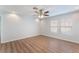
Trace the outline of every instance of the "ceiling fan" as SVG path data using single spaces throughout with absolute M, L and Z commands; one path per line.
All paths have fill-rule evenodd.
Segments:
M 33 9 L 36 14 L 39 18 L 44 18 L 46 16 L 50 16 L 48 15 L 49 11 L 45 11 L 44 9 L 40 9 L 36 7 L 33 7 Z

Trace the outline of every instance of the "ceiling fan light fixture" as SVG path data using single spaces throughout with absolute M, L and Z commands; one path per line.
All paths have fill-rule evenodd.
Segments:
M 45 11 L 44 9 L 40 9 L 36 7 L 33 7 L 34 11 L 37 15 L 39 19 L 46 17 L 44 16 L 50 16 L 48 15 L 49 11 Z
M 40 18 L 44 18 L 44 15 L 40 15 L 42 16 L 37 16 Z

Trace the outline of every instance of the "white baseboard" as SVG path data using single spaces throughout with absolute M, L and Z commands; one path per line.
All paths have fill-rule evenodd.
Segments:
M 70 39 L 67 39 L 62 37 L 50 35 L 46 35 L 44 34 L 42 35 L 47 36 L 53 38 L 57 38 L 58 39 L 67 41 L 79 44 L 79 41 L 75 41 Z
M 56 38 L 67 41 L 75 43 L 78 43 L 79 45 L 79 41 L 75 41 L 70 39 L 67 39 L 62 37 L 51 35 L 42 34 L 45 36 L 52 37 L 52 38 Z M 4 43 L 13 41 L 23 39 L 31 37 L 37 36 L 39 35 L 32 35 L 24 37 L 23 37 L 16 39 L 5 41 L 1 41 L 1 43 Z
M 1 41 L 1 43 L 5 43 L 14 41 L 24 39 L 26 38 L 38 36 L 39 35 L 29 35 L 31 36 L 27 36 L 14 39 L 11 40 Z

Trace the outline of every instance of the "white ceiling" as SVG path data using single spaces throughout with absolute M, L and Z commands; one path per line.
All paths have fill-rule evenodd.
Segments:
M 0 14 L 7 14 L 13 12 L 11 11 L 15 11 L 17 14 L 24 15 L 33 15 L 34 13 L 33 9 L 31 9 L 35 6 L 37 6 L 39 8 L 44 8 L 45 10 L 49 10 L 50 11 L 49 15 L 52 16 L 58 15 L 64 13 L 66 13 L 74 11 L 79 10 L 79 6 L 77 5 L 1 5 L 0 8 Z

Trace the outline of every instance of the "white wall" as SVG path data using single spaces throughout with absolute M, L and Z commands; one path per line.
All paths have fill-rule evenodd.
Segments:
M 43 19 L 42 28 L 42 35 L 48 36 L 51 37 L 59 38 L 60 39 L 74 42 L 79 43 L 79 11 L 71 13 L 70 13 L 56 16 L 48 18 L 44 20 Z M 53 20 L 62 20 L 60 19 L 69 20 L 67 19 L 72 20 L 73 25 L 72 28 L 72 32 L 68 35 L 60 33 L 51 33 L 50 28 L 50 21 Z
M 0 45 L 1 43 L 1 15 L 0 17 Z
M 1 36 L 2 34 L 1 39 L 1 43 L 12 41 L 25 38 L 34 36 L 39 35 L 39 23 L 34 20 L 36 19 L 32 17 L 34 16 L 26 16 L 28 15 L 23 16 L 15 14 L 4 14 L 6 15 L 2 15 L 2 28 L 0 29 L 2 29 L 1 33 L 2 31 Z
M 46 18 L 45 19 L 41 21 L 41 23 L 35 21 L 36 18 L 35 18 L 32 16 L 25 15 L 25 16 L 20 15 L 16 14 L 9 14 L 1 15 L 1 25 L 2 23 L 1 28 L 1 43 L 3 43 L 16 40 L 25 38 L 39 35 L 42 34 L 40 35 L 44 35 L 52 37 L 60 38 L 61 39 L 70 41 L 79 43 L 79 13 L 77 10 L 77 12 L 66 14 L 61 15 L 52 17 Z M 72 33 L 71 34 L 73 35 L 66 35 L 59 33 L 55 34 L 57 33 L 51 33 L 50 30 L 50 25 L 49 25 L 51 20 L 61 20 L 62 19 L 66 19 L 64 20 L 71 19 L 72 19 L 73 25 L 72 29 Z

